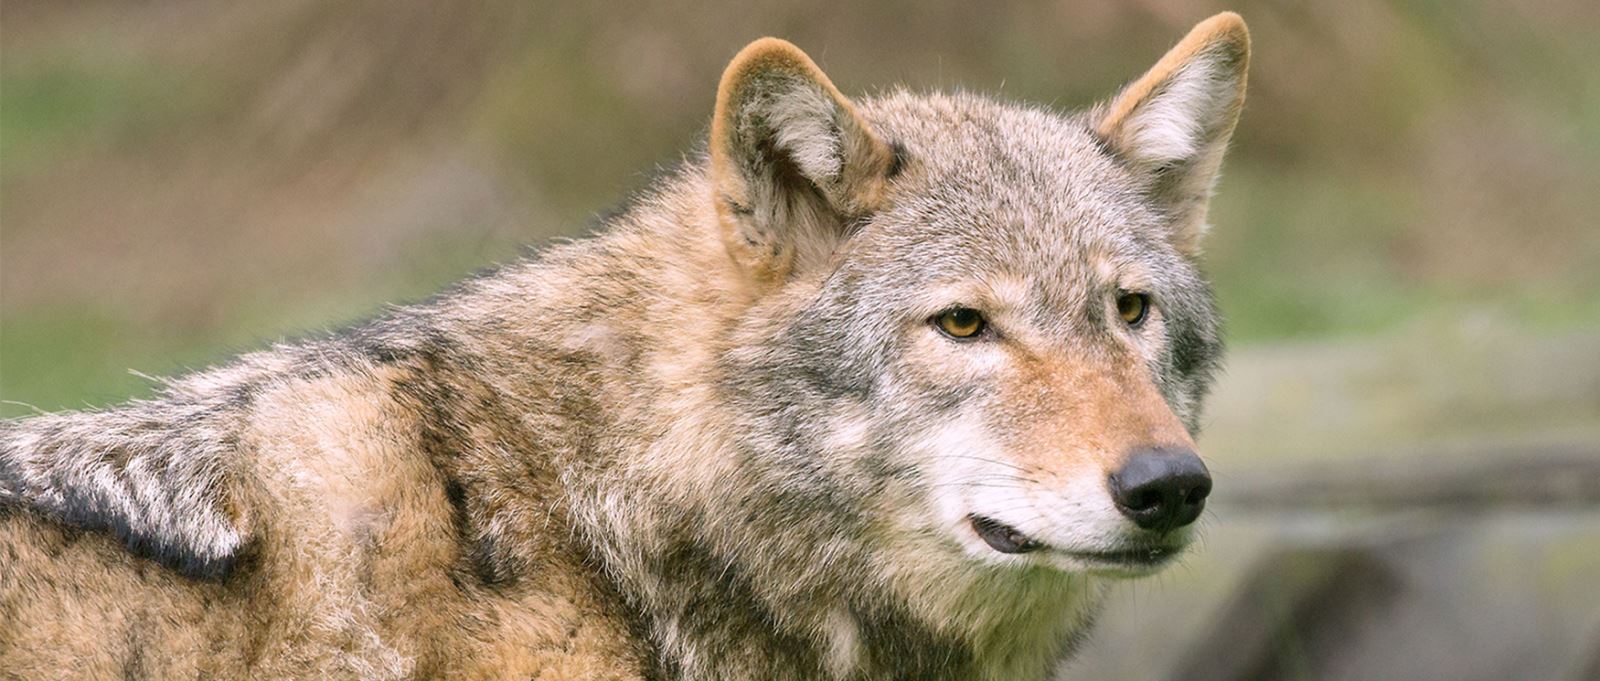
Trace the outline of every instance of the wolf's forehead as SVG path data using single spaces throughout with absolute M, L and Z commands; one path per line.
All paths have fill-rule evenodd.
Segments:
M 863 112 L 887 140 L 905 147 L 925 169 L 939 175 L 958 175 L 978 173 L 1000 178 L 1045 180 L 1079 174 L 1100 175 L 1112 165 L 1101 151 L 1089 129 L 1074 116 L 975 95 L 961 94 L 914 95 L 903 93 L 864 102 Z
M 1012 262 L 1022 272 L 1081 270 L 1099 260 L 1161 247 L 1155 212 L 1140 199 L 1142 193 L 1130 174 L 1102 150 L 1087 127 L 1074 117 L 971 95 L 912 95 L 903 93 L 864 103 L 863 109 L 886 139 L 904 148 L 909 171 L 895 187 L 890 230 L 905 230 L 903 237 L 924 249 L 962 257 L 981 265 Z

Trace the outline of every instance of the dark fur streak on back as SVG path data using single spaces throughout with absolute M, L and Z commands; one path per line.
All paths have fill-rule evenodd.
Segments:
M 137 532 L 120 515 L 105 513 L 101 509 L 104 505 L 92 498 L 80 494 L 81 490 L 73 489 L 68 494 L 56 520 L 70 528 L 81 531 L 106 532 L 117 538 L 132 554 L 150 559 L 189 578 L 204 581 L 222 581 L 232 572 L 237 553 L 211 558 L 201 557 L 180 542 L 164 537 Z
M 452 509 L 452 520 L 461 552 L 457 569 L 452 571 L 451 580 L 459 586 L 464 585 L 463 576 L 468 575 L 480 586 L 498 588 L 514 584 L 519 575 L 501 558 L 506 553 L 491 534 L 480 531 L 473 519 L 476 515 L 472 506 L 473 482 L 458 476 L 459 463 L 456 458 L 467 438 L 453 411 L 464 408 L 462 395 L 445 382 L 421 377 L 439 375 L 445 372 L 418 370 L 414 377 L 396 382 L 396 390 L 424 414 L 419 446 L 444 482 L 444 494 Z M 440 353 L 417 359 L 428 365 L 444 361 L 443 345 L 436 345 Z

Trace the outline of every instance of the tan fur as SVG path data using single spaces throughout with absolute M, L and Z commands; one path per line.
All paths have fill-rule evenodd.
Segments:
M 1013 447 L 1021 464 L 1046 479 L 1086 474 L 1102 477 L 1119 469 L 1128 454 L 1144 446 L 1195 448 L 1193 440 L 1145 374 L 1124 370 L 1108 372 L 1088 370 L 1082 363 L 1034 356 L 1017 358 L 1016 364 L 1025 368 L 1006 384 L 1006 402 L 1036 407 L 1018 414 L 1018 420 L 1031 426 L 1016 430 Z M 1072 447 L 1063 452 L 1062 442 L 1072 442 Z
M 219 584 L 188 580 L 129 554 L 107 537 L 53 527 L 25 514 L 0 513 L 0 609 L 29 627 L 0 627 L 0 673 L 30 679 L 67 678 L 234 676 L 247 667 L 256 678 L 319 677 L 392 678 L 396 677 L 602 679 L 637 678 L 639 648 L 612 604 L 599 599 L 580 557 L 555 534 L 527 548 L 545 569 L 513 588 L 490 590 L 452 581 L 461 549 L 437 467 L 404 444 L 418 438 L 412 407 L 395 400 L 391 382 L 405 378 L 394 370 L 380 368 L 365 376 L 342 376 L 290 382 L 260 397 L 253 426 L 241 438 L 240 449 L 252 452 L 248 504 L 258 516 L 272 519 L 255 538 L 249 576 Z M 127 630 L 126 639 L 108 641 L 101 632 Z

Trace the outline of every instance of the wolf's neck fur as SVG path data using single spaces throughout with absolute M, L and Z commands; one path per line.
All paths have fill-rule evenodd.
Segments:
M 555 249 L 539 260 L 471 285 L 468 323 L 483 331 L 465 343 L 489 346 L 474 356 L 501 364 L 489 369 L 512 416 L 549 413 L 553 392 L 583 391 L 582 412 L 557 416 L 588 431 L 584 449 L 522 454 L 547 457 L 566 494 L 559 514 L 568 518 L 640 620 L 673 678 L 1043 679 L 1086 625 L 1099 585 L 1057 572 L 980 569 L 956 560 L 929 569 L 878 519 L 853 515 L 826 497 L 849 490 L 810 490 L 776 481 L 762 468 L 764 455 L 723 388 L 727 352 L 769 331 L 748 324 L 752 305 L 785 305 L 757 300 L 723 250 L 703 173 L 691 169 L 617 219 L 603 237 Z

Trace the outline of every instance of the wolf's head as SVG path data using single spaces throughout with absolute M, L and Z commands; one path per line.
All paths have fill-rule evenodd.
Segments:
M 1220 347 L 1217 313 L 1197 265 L 1208 201 L 1244 96 L 1249 37 L 1239 16 L 1224 13 L 1199 25 L 1151 70 L 1100 107 L 1070 115 L 967 95 L 893 94 L 852 103 L 795 46 L 770 38 L 751 44 L 730 65 L 720 87 L 711 140 L 711 180 L 726 249 L 749 283 L 750 308 L 722 362 L 722 391 L 742 414 L 746 462 L 761 473 L 747 499 L 780 494 L 794 511 L 796 532 L 811 522 L 911 561 L 983 571 L 1131 574 L 1150 572 L 1185 547 L 1212 483 L 1192 440 Z

